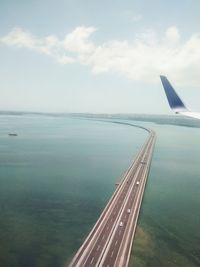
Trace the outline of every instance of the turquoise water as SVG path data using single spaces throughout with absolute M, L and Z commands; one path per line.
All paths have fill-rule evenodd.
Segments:
M 133 255 L 129 266 L 140 267 L 153 267 L 157 266 L 168 267 L 196 267 L 200 266 L 200 129 L 165 125 L 160 126 L 155 124 L 150 126 L 155 129 L 157 136 L 157 141 L 152 164 L 139 221 L 139 226 L 137 231 Z
M 147 133 L 140 129 L 123 125 L 91 120 L 73 118 L 42 116 L 11 116 L 1 115 L 0 121 L 0 267 L 59 267 L 67 264 L 81 244 L 115 189 L 115 182 L 119 181 L 147 137 Z M 200 129 L 180 126 L 130 121 L 125 121 L 149 127 L 155 130 L 157 134 L 157 140 L 151 168 L 146 189 L 130 263 L 129 267 L 200 267 L 200 148 Z M 17 132 L 19 137 L 8 137 L 9 132 Z
M 147 133 L 143 130 L 128 126 L 89 120 L 44 116 L 2 116 L 0 118 L 0 209 L 1 213 L 0 220 L 0 266 L 5 267 L 53 267 L 62 266 L 68 262 L 79 247 L 92 226 L 95 222 L 115 188 L 115 182 L 119 181 L 147 137 Z M 8 137 L 10 132 L 18 132 L 18 137 Z

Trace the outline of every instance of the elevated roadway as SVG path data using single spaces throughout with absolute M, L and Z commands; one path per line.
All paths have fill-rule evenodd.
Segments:
M 86 239 L 70 263 L 69 267 L 127 267 L 129 262 L 130 255 L 140 209 L 144 192 L 146 182 L 151 162 L 155 140 L 155 133 L 152 131 L 145 128 L 149 133 L 149 136 L 138 155 L 125 174 L 104 210 Z

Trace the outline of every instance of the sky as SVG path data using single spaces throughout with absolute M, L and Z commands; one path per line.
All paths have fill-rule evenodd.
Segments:
M 200 6 L 200 0 L 149 0 L 103 0 L 99 1 L 95 0 L 18 0 L 0 0 L 0 110 L 55 112 L 123 113 L 162 114 L 172 114 L 168 106 L 159 77 L 160 74 L 166 75 L 184 100 L 185 104 L 195 111 L 200 111 L 200 18 L 199 14 Z

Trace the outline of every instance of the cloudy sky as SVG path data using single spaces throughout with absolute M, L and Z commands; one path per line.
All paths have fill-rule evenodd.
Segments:
M 65 112 L 134 113 L 171 114 L 159 78 L 160 73 L 166 75 L 171 81 L 188 106 L 196 111 L 200 111 L 200 18 L 199 14 L 200 6 L 200 0 L 153 0 L 149 1 L 145 0 L 103 0 L 99 1 L 95 0 L 18 0 L 0 0 L 0 106 L 0 110 L 11 110 Z

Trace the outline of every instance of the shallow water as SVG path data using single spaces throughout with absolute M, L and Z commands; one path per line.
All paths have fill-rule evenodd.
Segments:
M 0 267 L 53 267 L 62 266 L 68 262 L 79 247 L 92 226 L 95 222 L 115 188 L 115 182 L 119 181 L 147 137 L 147 133 L 143 130 L 125 125 L 83 119 L 31 115 L 27 116 L 0 116 L 0 209 L 1 213 L 0 222 Z M 200 128 L 195 128 L 140 122 L 135 124 L 145 125 L 155 130 L 157 134 L 157 140 L 151 168 L 146 189 L 130 263 L 129 267 L 195 267 L 200 266 L 200 161 Z M 18 137 L 8 137 L 9 132 L 18 132 Z
M 128 126 L 97 121 L 71 118 L 40 116 L 32 116 L 0 116 L 0 209 L 1 213 L 0 222 L 0 266 L 5 267 L 48 267 L 54 267 L 61 266 L 68 262 L 79 247 L 92 226 L 95 222 L 115 188 L 115 182 L 119 181 L 147 137 L 147 133 L 140 129 Z M 18 132 L 18 137 L 9 137 L 8 133 Z
M 195 267 L 200 266 L 200 129 L 165 125 L 160 126 L 156 125 L 152 125 L 157 134 L 157 141 L 147 186 L 145 191 L 145 195 L 139 220 L 139 225 L 134 244 L 134 248 L 129 266 L 140 267 L 154 267 L 158 266 L 169 267 Z

